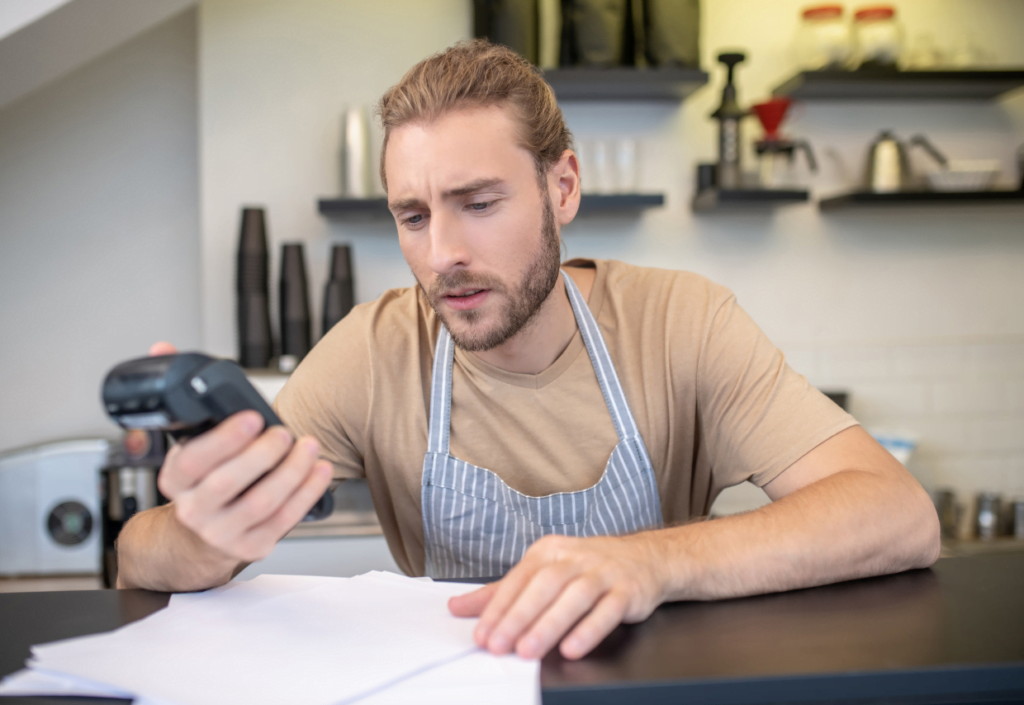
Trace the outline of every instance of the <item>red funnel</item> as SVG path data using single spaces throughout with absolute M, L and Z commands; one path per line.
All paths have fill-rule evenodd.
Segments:
M 764 128 L 766 139 L 774 139 L 778 138 L 777 132 L 781 123 L 784 119 L 789 108 L 792 102 L 791 99 L 784 97 L 775 97 L 765 102 L 751 106 Z

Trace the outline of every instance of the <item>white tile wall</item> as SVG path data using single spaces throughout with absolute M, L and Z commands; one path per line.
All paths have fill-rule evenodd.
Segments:
M 824 346 L 816 349 L 800 346 L 790 350 L 782 346 L 792 367 L 820 388 L 848 390 L 850 394 L 850 410 L 867 429 L 895 431 L 915 437 L 919 444 L 908 466 L 929 490 L 950 486 L 966 499 L 982 489 L 1002 492 L 1006 497 L 1024 496 L 1024 344 L 1014 341 L 1002 343 L 978 343 L 935 345 Z

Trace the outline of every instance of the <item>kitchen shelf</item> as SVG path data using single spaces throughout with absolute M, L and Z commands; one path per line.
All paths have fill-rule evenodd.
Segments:
M 582 194 L 578 215 L 585 216 L 596 214 L 628 214 L 637 212 L 641 210 L 663 206 L 665 201 L 664 194 Z
M 992 100 L 1009 91 L 1024 86 L 1024 70 L 913 71 L 852 71 L 834 70 L 806 71 L 797 74 L 774 89 L 773 94 L 803 100 L 827 99 L 832 100 Z
M 819 208 L 824 211 L 864 207 L 880 207 L 951 205 L 1016 204 L 1024 205 L 1024 190 L 994 190 L 988 191 L 954 192 L 914 191 L 891 193 L 880 193 L 861 191 L 842 194 L 819 200 Z
M 725 189 L 709 188 L 697 193 L 692 202 L 692 207 L 695 212 L 752 210 L 757 209 L 765 209 L 809 201 L 809 194 L 808 190 L 788 189 Z
M 630 214 L 644 209 L 664 206 L 664 194 L 583 194 L 578 214 L 585 217 L 594 214 Z M 387 199 L 382 197 L 369 199 L 323 198 L 318 200 L 318 211 L 324 216 L 331 219 L 358 219 L 367 217 L 391 219 L 391 215 L 387 207 Z
M 375 198 L 322 198 L 318 200 L 318 212 L 325 217 L 341 219 L 352 216 L 360 216 L 391 217 L 387 204 L 386 196 Z
M 543 76 L 553 89 L 558 99 L 568 101 L 670 101 L 677 102 L 684 99 L 708 82 L 708 72 L 693 68 L 659 68 L 641 69 L 620 67 L 616 68 L 569 68 L 544 70 Z

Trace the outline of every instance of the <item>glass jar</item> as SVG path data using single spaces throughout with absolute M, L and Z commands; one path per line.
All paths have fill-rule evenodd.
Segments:
M 853 68 L 878 68 L 895 69 L 900 58 L 903 41 L 902 30 L 895 18 L 895 11 L 892 6 L 882 5 L 859 9 L 854 16 L 854 53 Z
M 797 31 L 796 44 L 796 57 L 798 65 L 804 70 L 813 70 L 845 68 L 851 55 L 851 41 L 848 27 L 843 16 L 843 9 L 841 5 L 832 4 L 809 7 L 803 10 L 801 23 Z

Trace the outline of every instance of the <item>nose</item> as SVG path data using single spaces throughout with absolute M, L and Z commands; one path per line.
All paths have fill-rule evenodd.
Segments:
M 429 262 L 432 271 L 438 274 L 444 274 L 458 268 L 468 266 L 471 258 L 466 233 L 458 217 L 447 212 L 445 207 L 432 210 L 429 226 L 429 239 L 430 243 Z

